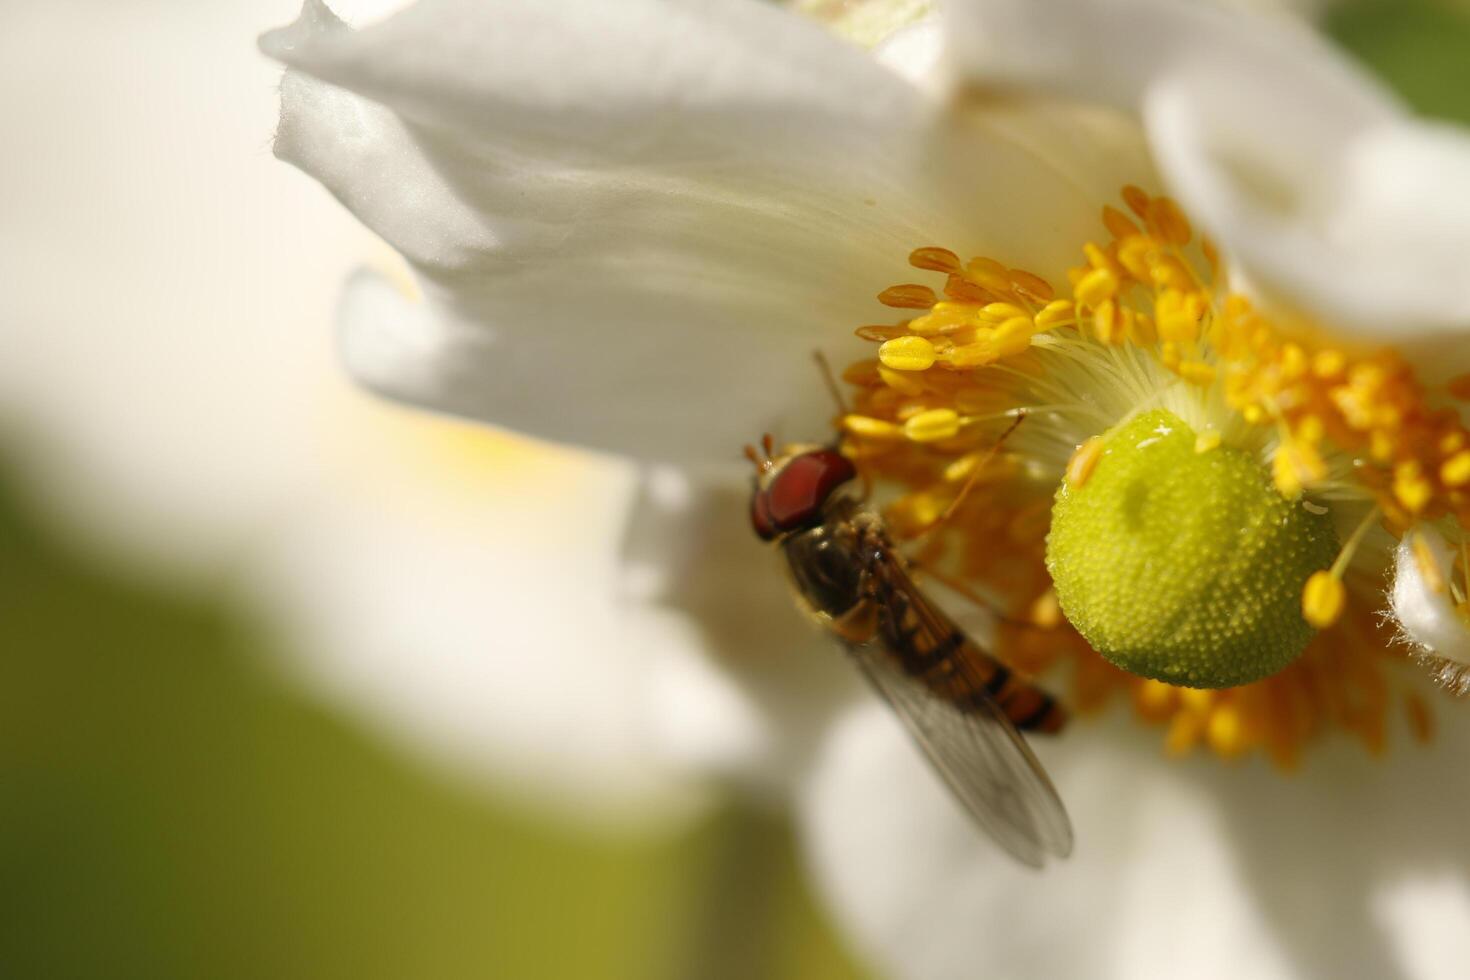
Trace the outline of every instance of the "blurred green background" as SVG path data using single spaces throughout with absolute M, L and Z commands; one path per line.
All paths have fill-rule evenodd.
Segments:
M 525 803 L 503 800 L 433 774 L 303 693 L 271 667 L 285 657 L 265 630 L 221 592 L 140 583 L 124 559 L 104 560 L 53 529 L 13 468 L 0 468 L 0 976 L 31 978 L 312 978 L 425 977 L 604 978 L 843 978 L 860 976 L 808 895 L 785 818 L 732 801 L 674 832 L 591 830 Z M 1376 0 L 1337 5 L 1325 15 L 1329 32 L 1426 112 L 1470 124 L 1470 23 L 1462 5 L 1418 0 Z
M 788 830 L 777 817 L 731 804 L 671 838 L 594 833 L 435 779 L 366 734 L 299 696 L 266 666 L 277 659 L 251 624 L 215 597 L 143 588 L 73 556 L 32 519 L 10 473 L 0 469 L 0 873 L 0 976 L 33 978 L 297 978 L 432 977 L 839 978 L 857 975 L 819 920 L 797 869 Z

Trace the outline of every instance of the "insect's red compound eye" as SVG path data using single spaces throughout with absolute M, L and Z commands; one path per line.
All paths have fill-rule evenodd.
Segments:
M 856 472 L 850 460 L 834 450 L 816 450 L 793 458 L 776 475 L 767 488 L 766 508 L 772 525 L 778 530 L 788 530 L 814 522 L 827 499 L 833 491 L 856 476 Z
M 768 494 L 766 490 L 758 486 L 752 492 L 750 508 L 750 514 L 752 525 L 757 535 L 763 540 L 772 540 L 778 533 L 770 514 Z

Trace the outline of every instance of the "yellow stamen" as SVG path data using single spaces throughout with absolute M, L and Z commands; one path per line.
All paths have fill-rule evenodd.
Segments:
M 919 336 L 903 336 L 886 341 L 879 349 L 879 358 L 883 365 L 895 371 L 925 371 L 934 364 L 936 359 L 935 347 L 929 340 Z
M 1116 294 L 1118 287 L 1118 280 L 1111 270 L 1104 268 L 1098 268 L 1085 275 L 1075 288 L 1075 298 L 1086 307 L 1094 309 L 1105 301 L 1110 299 Z
M 926 389 L 924 384 L 912 375 L 899 370 L 894 370 L 886 366 L 879 366 L 877 370 L 879 376 L 885 384 L 905 395 L 914 396 L 921 395 Z
M 909 257 L 909 264 L 918 269 L 948 273 L 958 273 L 962 268 L 962 264 L 958 256 L 948 249 L 937 247 L 925 247 L 913 251 Z
M 1455 454 L 1442 465 L 1440 473 L 1441 480 L 1447 487 L 1458 488 L 1470 483 L 1470 450 L 1465 450 Z
M 1209 387 L 1215 382 L 1216 370 L 1211 364 L 1199 361 L 1186 361 L 1179 365 L 1178 372 L 1183 379 L 1192 384 L 1202 387 Z
M 844 417 L 843 422 L 844 429 L 852 434 L 869 438 L 886 439 L 895 439 L 903 437 L 905 429 L 888 421 L 864 416 L 849 415 Z
M 1430 392 L 1392 352 L 1366 355 L 1287 336 L 1247 299 L 1226 289 L 1219 256 L 1193 229 L 1176 203 L 1131 186 L 1123 189 L 1124 208 L 1102 208 L 1103 240 L 1081 243 L 1082 261 L 1059 286 L 991 257 L 966 258 L 934 245 L 913 251 L 909 264 L 939 277 L 932 287 L 911 282 L 883 291 L 880 300 L 910 319 L 859 328 L 858 336 L 881 347 L 842 375 L 857 390 L 841 423 L 845 444 L 865 477 L 903 488 L 888 512 L 895 534 L 917 533 L 945 514 L 962 483 L 966 502 L 924 543 L 979 594 L 996 597 L 1007 623 L 1029 622 L 1024 631 L 1001 627 L 998 653 L 1027 672 L 1068 665 L 1074 678 L 1074 709 L 1100 705 L 1122 691 L 1142 719 L 1166 726 L 1166 749 L 1175 754 L 1203 745 L 1223 757 L 1261 752 L 1286 769 L 1298 764 L 1305 744 L 1332 729 L 1351 731 L 1371 752 L 1383 748 L 1389 714 L 1403 709 L 1417 738 L 1433 731 L 1428 705 L 1390 684 L 1403 658 L 1389 649 L 1391 634 L 1375 617 L 1382 598 L 1361 596 L 1356 583 L 1377 579 L 1387 558 L 1369 531 L 1379 524 L 1402 534 L 1417 520 L 1470 525 L 1470 430 L 1437 402 L 1446 394 L 1470 402 L 1470 374 Z M 1195 428 L 1198 454 L 1225 446 L 1258 454 L 1280 491 L 1316 514 L 1346 506 L 1368 510 L 1333 564 L 1307 577 L 1300 596 L 1302 616 L 1320 631 L 1293 665 L 1260 682 L 1217 692 L 1191 691 L 1127 675 L 1102 660 L 1063 618 L 1046 614 L 1056 600 L 1043 560 L 1053 492 L 1060 480 L 1075 488 L 1086 484 L 1103 453 L 1102 435 L 1135 414 L 1167 406 Z M 1415 537 L 1414 557 L 1430 586 L 1464 602 L 1458 571 L 1440 568 Z M 981 467 L 987 438 L 1022 411 L 1029 419 L 1008 439 L 1006 454 Z M 1374 541 L 1360 568 L 1352 563 Z
M 927 309 L 933 306 L 937 299 L 933 290 L 926 286 L 914 284 L 907 284 L 890 287 L 879 294 L 878 298 L 880 302 L 889 307 L 900 308 Z
M 1094 436 L 1082 443 L 1073 454 L 1066 470 L 1066 480 L 1072 487 L 1080 487 L 1087 481 L 1101 457 L 1105 445 L 1102 437 Z
M 1346 590 L 1340 578 L 1323 569 L 1310 577 L 1304 588 L 1302 602 L 1303 617 L 1315 628 L 1324 629 L 1334 624 L 1341 615 L 1346 603 Z
M 959 433 L 960 419 L 954 409 L 940 408 L 921 412 L 908 419 L 904 426 L 904 433 L 910 440 L 921 443 L 936 442 L 952 438 Z

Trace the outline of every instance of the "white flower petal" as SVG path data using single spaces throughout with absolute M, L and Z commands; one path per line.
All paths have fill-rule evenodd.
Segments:
M 1421 526 L 1403 537 L 1395 552 L 1394 582 L 1391 594 L 1392 611 L 1405 636 L 1427 653 L 1462 664 L 1470 664 L 1470 629 L 1456 611 L 1454 601 L 1442 586 L 1454 567 L 1455 555 L 1443 536 L 1433 528 Z M 1439 584 L 1434 583 L 1416 552 L 1416 540 L 1424 548 L 1438 569 Z
M 1449 716 L 1437 746 L 1427 749 L 1396 744 L 1390 766 L 1378 763 L 1344 740 L 1318 749 L 1304 773 L 1288 778 L 1261 763 L 1224 768 L 1217 761 L 1169 762 L 1160 757 L 1155 735 L 1118 716 L 1102 722 L 1080 722 L 1060 741 L 1032 739 L 1071 811 L 1079 838 L 1074 856 L 1036 875 L 1011 863 L 969 824 L 884 708 L 874 705 L 854 712 L 835 729 L 799 807 L 803 836 L 819 884 L 841 924 L 890 976 L 912 980 L 1056 976 L 1111 980 L 1188 977 L 1203 980 L 1450 976 L 1464 965 L 1454 941 L 1405 949 L 1424 929 L 1405 930 L 1406 921 L 1430 922 L 1451 934 L 1470 930 L 1470 907 L 1462 901 L 1470 852 L 1459 825 L 1470 798 L 1470 775 L 1458 761 L 1470 727 L 1463 717 Z
M 859 686 L 836 644 L 798 613 L 778 556 L 752 533 L 748 518 L 749 488 L 720 483 L 699 485 L 672 468 L 645 473 L 625 539 L 623 581 L 637 583 L 630 601 L 660 609 L 698 633 L 685 650 L 658 656 L 651 713 L 658 730 L 658 745 L 674 760 L 699 771 L 730 777 L 759 791 L 787 794 L 808 771 L 812 753 L 836 710 L 849 702 Z
M 312 173 L 417 265 L 439 330 L 420 352 L 455 363 L 436 372 L 418 364 L 409 378 L 373 377 L 371 383 L 395 396 L 536 434 L 657 459 L 730 460 L 732 449 L 765 427 L 799 436 L 830 411 L 808 355 L 820 346 L 842 363 L 858 350 L 852 328 L 889 315 L 872 298 L 909 274 L 903 262 L 911 248 L 940 243 L 970 254 L 989 253 L 1046 275 L 1059 277 L 1096 221 L 1097 199 L 1035 142 L 941 106 L 859 51 L 785 11 L 759 4 L 628 0 L 620 3 L 423 0 L 403 13 L 358 32 L 344 31 L 309 4 L 301 23 L 265 38 L 265 49 L 296 67 L 285 86 L 278 153 Z M 382 318 L 345 325 L 351 332 L 384 328 Z
M 1396 104 L 1307 29 L 1284 19 L 1267 19 L 1200 0 L 953 0 L 946 7 L 954 66 L 964 77 L 987 85 L 1056 92 L 1079 100 L 1108 103 L 1134 111 L 1156 81 L 1196 70 L 1242 78 L 1264 77 L 1288 87 L 1282 96 L 1315 104 L 1324 117 L 1319 127 L 1338 117 L 1344 120 L 1388 118 Z
M 657 661 L 699 658 L 703 639 L 684 618 L 616 597 L 622 574 L 617 543 L 634 495 L 635 475 L 627 464 L 578 458 L 537 466 L 531 449 L 501 450 L 508 464 L 519 462 L 557 481 L 531 496 L 528 482 L 499 479 L 468 461 L 441 460 L 439 474 L 391 471 L 409 461 L 379 446 L 379 463 L 368 462 L 362 492 L 350 497 L 334 489 L 301 506 L 266 543 L 251 568 L 251 589 L 277 613 L 286 611 L 294 656 L 287 666 L 312 688 L 469 782 L 532 798 L 589 821 L 667 819 L 684 812 L 683 780 L 669 768 L 652 713 Z
M 980 0 L 955 5 L 955 52 L 968 76 L 993 83 L 1035 87 L 1136 109 L 1142 115 L 1155 156 L 1171 189 L 1232 256 L 1252 288 L 1279 307 L 1364 342 L 1391 341 L 1432 368 L 1470 324 L 1470 295 L 1459 285 L 1470 272 L 1470 225 L 1463 221 L 1470 139 L 1464 133 L 1409 120 L 1393 98 L 1322 40 L 1289 24 L 1174 0 L 1078 0 L 1039 4 L 1018 0 Z

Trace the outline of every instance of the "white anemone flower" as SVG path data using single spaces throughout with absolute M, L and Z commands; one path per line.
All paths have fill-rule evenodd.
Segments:
M 1375 616 L 1390 606 L 1402 637 L 1458 687 L 1465 572 L 1443 540 L 1463 541 L 1470 140 L 1407 111 L 1302 27 L 1159 0 L 958 0 L 892 36 L 875 57 L 772 5 L 737 0 L 422 0 L 402 14 L 350 31 L 317 0 L 266 51 L 288 65 L 277 147 L 399 250 L 415 270 L 422 300 L 367 273 L 348 284 L 339 342 L 349 369 L 364 385 L 411 404 L 643 459 L 651 475 L 631 538 L 640 591 L 684 611 L 706 630 L 717 657 L 667 684 L 673 737 L 698 757 L 786 759 L 816 880 L 856 943 L 893 976 L 1457 976 L 1470 953 L 1470 851 L 1458 829 L 1470 788 L 1456 752 L 1467 726 L 1452 704 L 1429 747 L 1404 746 L 1403 728 L 1430 735 L 1425 699 L 1386 649 Z M 1001 653 L 1040 667 L 1080 638 L 1146 681 L 1106 666 L 1089 650 L 1072 659 L 1078 705 L 1124 691 L 1144 718 L 1167 722 L 1170 749 L 1202 744 L 1239 764 L 1160 759 L 1150 739 L 1117 716 L 1037 745 L 1079 826 L 1072 860 L 1036 877 L 1011 866 L 971 828 L 933 781 L 886 711 L 865 701 L 835 717 L 785 670 L 810 646 L 770 607 L 769 563 L 744 534 L 727 461 L 761 429 L 820 439 L 831 410 L 808 355 L 859 358 L 853 327 L 872 323 L 875 297 L 913 315 L 858 335 L 882 343 L 843 376 L 857 388 L 843 446 L 874 476 L 908 484 L 890 510 L 896 529 L 968 487 L 984 440 L 1023 411 L 1027 421 L 1005 446 L 1015 481 L 988 481 L 946 531 L 964 570 L 1013 615 L 992 626 Z M 1179 524 L 1184 555 L 1152 550 L 1119 599 L 1107 563 L 1130 561 L 1107 488 L 1156 486 L 1184 499 L 1219 492 L 1255 528 L 1245 538 Z M 1046 566 L 1057 580 L 1037 590 L 1050 490 L 1064 489 Z M 1399 742 L 1384 761 L 1340 740 L 1308 738 L 1341 728 L 1376 750 Z M 902 282 L 904 257 L 945 287 Z
M 658 825 L 687 813 L 688 792 L 649 756 L 644 711 L 630 688 L 647 651 L 695 644 L 695 637 L 664 615 L 628 616 L 611 591 L 621 576 L 617 538 L 637 486 L 630 464 L 529 443 L 457 422 L 406 418 L 343 382 L 319 323 L 330 316 L 341 279 L 366 260 L 387 267 L 398 261 L 384 245 L 269 154 L 280 72 L 248 43 L 264 17 L 292 17 L 296 0 L 223 0 L 202 4 L 122 3 L 11 5 L 0 31 L 0 122 L 16 137 L 0 164 L 0 420 L 8 459 L 56 531 L 107 565 L 175 590 L 206 588 L 248 609 L 284 656 L 276 668 L 350 717 L 473 786 L 509 790 L 597 824 Z M 557 589 L 583 594 L 580 620 L 562 618 Z M 490 542 L 531 544 L 536 552 L 511 563 Z M 535 603 L 515 591 L 530 581 L 543 586 Z M 522 519 L 508 528 L 501 518 L 512 500 Z

